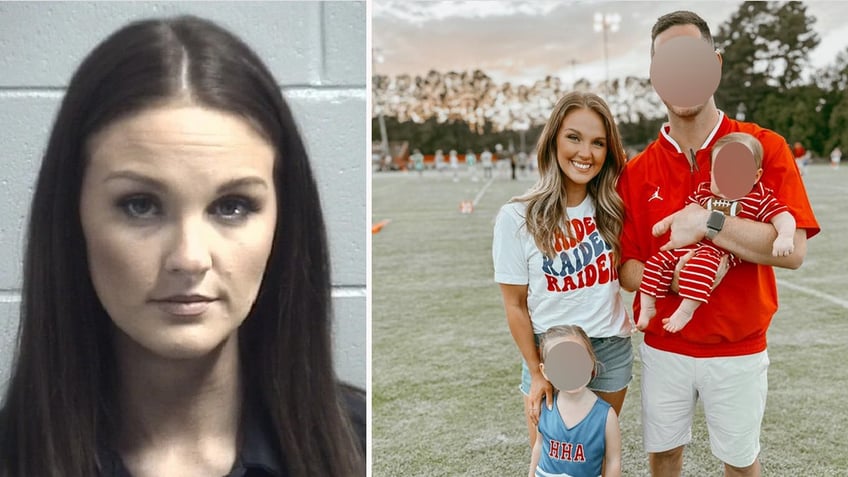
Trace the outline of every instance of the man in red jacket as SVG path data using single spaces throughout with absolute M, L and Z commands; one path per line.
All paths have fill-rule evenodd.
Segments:
M 810 158 L 810 154 L 803 146 L 800 142 L 796 141 L 792 148 L 793 153 L 796 163 L 799 168 L 801 175 L 804 175 L 808 163 Z
M 777 307 L 777 290 L 772 266 L 797 269 L 806 255 L 806 240 L 820 231 L 814 216 L 790 148 L 783 137 L 756 124 L 735 121 L 716 108 L 711 89 L 704 103 L 685 107 L 670 103 L 661 92 L 670 119 L 661 128 L 658 138 L 627 164 L 618 186 L 625 205 L 620 280 L 623 288 L 634 292 L 640 284 L 644 262 L 661 248 L 670 249 L 695 243 L 707 236 L 718 246 L 736 255 L 745 262 L 729 271 L 709 302 L 699 308 L 688 326 L 676 334 L 664 331 L 663 323 L 679 305 L 680 297 L 674 293 L 656 302 L 657 314 L 648 326 L 640 352 L 642 364 L 643 437 L 653 477 L 681 475 L 684 447 L 691 439 L 691 425 L 697 398 L 703 399 L 712 453 L 724 462 L 726 476 L 760 476 L 759 435 L 766 400 L 768 359 L 765 335 Z M 762 182 L 787 206 L 797 222 L 793 253 L 784 257 L 772 257 L 772 243 L 777 235 L 773 225 L 710 212 L 696 204 L 683 207 L 684 201 L 699 183 L 710 180 L 710 150 L 717 139 L 731 132 L 746 132 L 758 138 L 764 149 Z M 699 39 L 715 47 L 707 23 L 693 12 L 674 12 L 659 18 L 652 31 L 652 53 L 668 41 L 685 37 Z M 654 238 L 651 227 L 664 219 L 669 227 L 664 234 Z M 634 302 L 634 315 L 638 315 L 639 297 Z

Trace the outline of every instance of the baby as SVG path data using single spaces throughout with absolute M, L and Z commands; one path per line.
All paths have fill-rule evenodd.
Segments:
M 641 310 L 637 322 L 637 329 L 644 330 L 656 312 L 656 299 L 665 297 L 670 287 L 676 265 L 681 257 L 694 250 L 694 254 L 681 269 L 679 276 L 679 295 L 684 299 L 662 328 L 670 332 L 678 332 L 690 321 L 699 305 L 708 301 L 721 258 L 727 254 L 730 268 L 742 262 L 730 253 L 718 247 L 707 237 L 697 244 L 668 251 L 660 251 L 645 262 L 642 281 L 639 289 Z M 761 184 L 763 148 L 758 140 L 747 133 L 731 133 L 719 139 L 712 149 L 713 172 L 716 158 L 722 148 L 732 143 L 739 143 L 748 148 L 752 154 L 757 169 L 752 189 L 744 196 L 736 200 L 731 200 L 717 188 L 714 173 L 711 182 L 702 182 L 685 203 L 696 203 L 710 210 L 717 210 L 726 214 L 764 222 L 771 222 L 779 233 L 773 244 L 773 256 L 785 256 L 794 252 L 794 237 L 796 223 L 786 206 L 777 201 L 770 190 Z

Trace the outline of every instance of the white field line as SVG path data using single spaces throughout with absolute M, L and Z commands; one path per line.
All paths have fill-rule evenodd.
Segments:
M 475 207 L 476 207 L 478 203 L 494 180 L 493 176 L 481 189 L 478 193 L 476 197 L 474 199 L 472 204 L 474 208 Z
M 778 285 L 782 286 L 814 296 L 830 302 L 846 309 L 848 309 L 848 301 L 822 292 L 817 290 L 778 279 L 777 281 Z

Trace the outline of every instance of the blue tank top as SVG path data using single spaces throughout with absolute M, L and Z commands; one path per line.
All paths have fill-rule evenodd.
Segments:
M 605 453 L 605 428 L 610 405 L 599 397 L 585 418 L 570 429 L 566 427 L 556 405 L 557 395 L 555 395 L 553 408 L 549 411 L 543 401 L 538 429 L 541 434 L 541 454 L 535 473 L 536 477 L 600 477 Z

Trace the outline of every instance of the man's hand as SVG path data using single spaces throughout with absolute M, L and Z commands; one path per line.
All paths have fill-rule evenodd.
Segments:
M 653 226 L 652 233 L 656 238 L 671 230 L 670 240 L 659 249 L 663 251 L 667 251 L 696 243 L 703 239 L 706 233 L 706 223 L 710 212 L 696 204 L 690 204 L 682 209 L 664 218 Z
M 687 253 L 680 258 L 675 266 L 673 273 L 673 277 L 668 289 L 677 295 L 679 292 L 679 276 L 682 269 L 689 260 L 695 255 L 696 249 L 693 249 Z
M 715 289 L 730 269 L 729 255 L 723 254 L 720 260 L 715 279 L 711 287 L 711 291 Z

